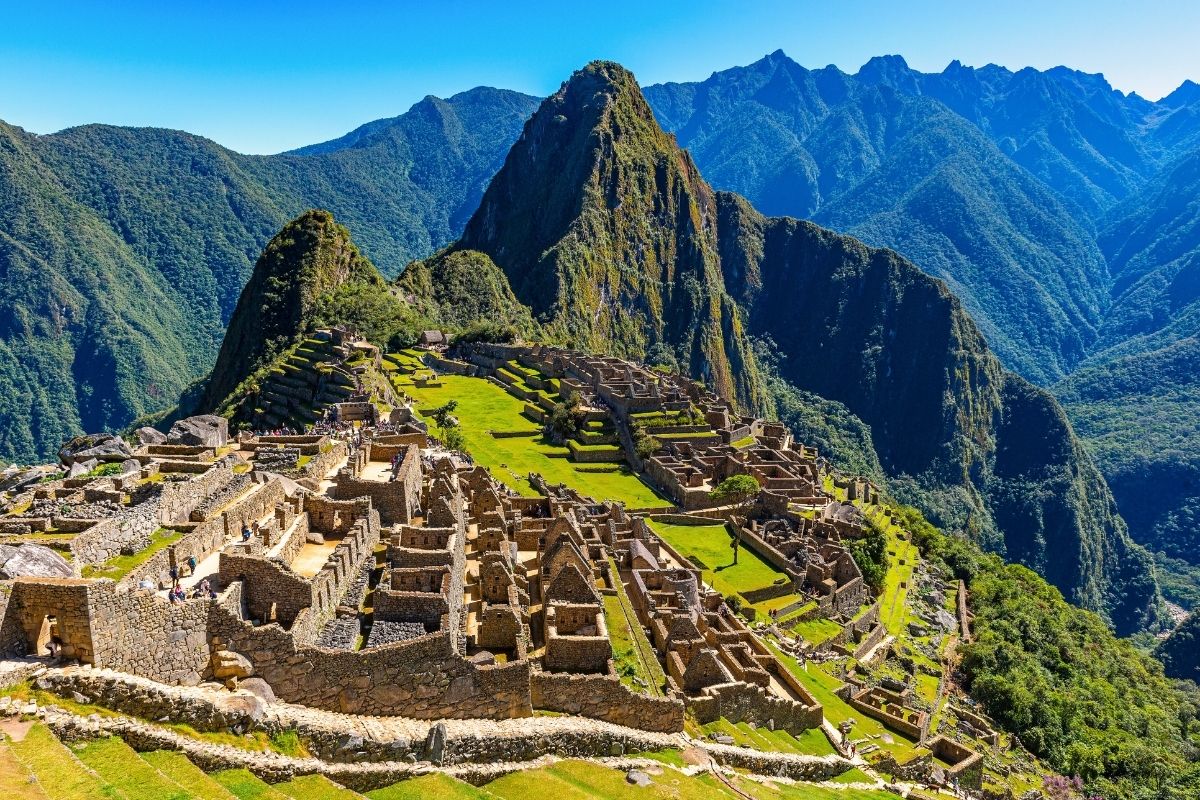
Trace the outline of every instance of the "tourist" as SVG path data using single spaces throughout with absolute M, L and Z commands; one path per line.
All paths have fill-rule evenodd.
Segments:
M 252 533 L 249 527 L 244 522 L 242 532 L 241 539 L 243 543 L 249 542 L 251 537 Z
M 187 562 L 189 571 L 188 575 L 194 575 L 198 565 L 198 561 L 194 555 L 188 558 Z
M 179 570 L 177 566 L 173 565 L 169 569 L 169 576 L 172 582 L 176 582 L 179 577 Z

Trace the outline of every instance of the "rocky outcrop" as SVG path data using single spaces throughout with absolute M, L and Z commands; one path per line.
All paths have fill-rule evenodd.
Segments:
M 211 447 L 215 448 L 225 445 L 228 441 L 228 422 L 225 418 L 214 415 L 199 415 L 176 421 L 172 426 L 166 438 L 167 443 L 181 445 Z
M 72 565 L 58 553 L 42 545 L 28 543 L 18 546 L 0 545 L 0 579 L 12 579 L 23 577 L 69 578 L 75 574 Z
M 103 433 L 99 434 L 88 434 L 71 439 L 58 452 L 59 462 L 68 467 L 76 463 L 92 460 L 101 461 L 123 461 L 132 456 L 132 451 L 123 439 L 113 434 Z

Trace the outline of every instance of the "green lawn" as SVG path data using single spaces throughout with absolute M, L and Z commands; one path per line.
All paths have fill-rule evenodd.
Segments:
M 772 731 L 764 727 L 753 729 L 746 722 L 732 723 L 723 717 L 701 727 L 702 734 L 719 733 L 731 736 L 737 745 L 770 752 L 796 753 L 823 756 L 835 754 L 835 750 L 821 729 L 809 729 L 796 736 L 782 730 Z
M 495 797 L 467 783 L 442 773 L 434 773 L 409 779 L 384 788 L 367 792 L 365 796 L 373 800 L 482 800 Z
M 562 483 L 598 500 L 620 500 L 630 508 L 664 507 L 671 504 L 658 496 L 626 468 L 611 472 L 584 472 L 589 465 L 573 463 L 566 458 L 568 448 L 551 445 L 539 437 L 497 438 L 490 435 L 490 431 L 519 431 L 535 433 L 541 430 L 539 425 L 522 416 L 524 403 L 485 379 L 445 374 L 440 379 L 442 387 L 421 389 L 405 378 L 396 379 L 397 386 L 414 398 L 420 411 L 436 408 L 456 399 L 459 405 L 454 413 L 460 421 L 467 448 L 476 462 L 490 469 L 494 476 L 525 496 L 537 496 L 526 478 L 530 472 L 539 472 L 550 483 Z
M 842 626 L 831 620 L 820 617 L 815 617 L 808 620 L 796 623 L 790 627 L 791 631 L 813 645 L 820 645 L 842 632 Z
M 361 795 L 335 783 L 322 775 L 304 775 L 274 786 L 275 790 L 297 800 L 353 800 Z
M 733 551 L 730 545 L 732 539 L 723 524 L 707 525 L 678 525 L 650 521 L 651 528 L 684 557 L 695 558 L 702 562 L 704 580 L 724 595 L 729 596 L 769 586 L 784 575 L 745 546 L 739 548 L 738 563 L 733 565 Z
M 22 741 L 8 744 L 14 757 L 36 780 L 38 784 L 47 788 L 56 800 L 90 800 L 94 798 L 125 798 L 122 794 L 106 781 L 82 765 L 63 744 L 56 739 L 51 731 L 43 725 L 37 724 L 30 729 Z
M 211 776 L 237 798 L 241 800 L 288 800 L 288 796 L 278 791 L 245 769 L 232 769 L 215 773 Z

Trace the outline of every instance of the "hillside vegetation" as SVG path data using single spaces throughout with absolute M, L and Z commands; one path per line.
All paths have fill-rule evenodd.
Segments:
M 38 137 L 0 122 L 0 326 L 0 459 L 29 463 L 49 457 L 64 439 L 88 431 L 119 429 L 138 416 L 170 407 L 183 388 L 209 371 L 241 291 L 261 250 L 284 223 L 310 207 L 328 208 L 354 227 L 359 243 L 389 276 L 457 236 L 536 101 L 515 92 L 481 88 L 444 100 L 428 97 L 400 117 L 368 125 L 335 142 L 277 156 L 243 156 L 202 138 L 176 131 L 91 125 Z

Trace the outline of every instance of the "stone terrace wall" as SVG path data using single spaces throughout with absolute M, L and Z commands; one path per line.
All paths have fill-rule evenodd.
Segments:
M 733 723 L 742 722 L 752 722 L 759 726 L 766 726 L 771 722 L 775 729 L 781 729 L 793 734 L 799 734 L 808 729 L 820 727 L 823 717 L 821 706 L 808 706 L 776 696 L 759 686 L 742 682 L 735 682 L 706 687 L 701 697 L 689 698 L 688 705 L 695 715 L 698 722 L 707 723 L 724 717 Z
M 542 710 L 578 715 L 648 731 L 665 732 L 678 732 L 684 728 L 684 703 L 674 698 L 659 698 L 634 693 L 622 684 L 615 675 L 601 675 L 557 674 L 537 672 L 531 674 L 530 691 L 533 707 Z
M 73 538 L 69 544 L 77 565 L 101 564 L 125 550 L 140 550 L 149 545 L 151 535 L 159 526 L 160 499 L 152 498 L 117 516 L 101 520 Z
M 254 628 L 231 614 L 215 614 L 214 630 L 227 648 L 245 655 L 281 700 L 327 710 L 353 714 L 400 715 L 423 719 L 448 718 L 484 718 L 499 719 L 531 715 L 528 662 L 520 661 L 482 667 L 464 660 L 455 650 L 457 632 L 439 632 L 408 641 L 362 651 L 335 651 L 301 644 L 276 625 Z

